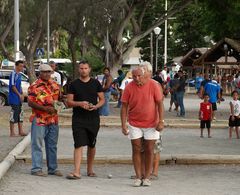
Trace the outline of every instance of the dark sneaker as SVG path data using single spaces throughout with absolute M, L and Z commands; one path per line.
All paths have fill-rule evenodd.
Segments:
M 34 176 L 47 177 L 47 174 L 41 171 L 36 171 L 38 172 L 33 172 L 30 174 Z
M 58 170 L 56 170 L 56 171 L 52 173 L 49 173 L 47 174 L 52 175 L 62 177 L 64 175 Z

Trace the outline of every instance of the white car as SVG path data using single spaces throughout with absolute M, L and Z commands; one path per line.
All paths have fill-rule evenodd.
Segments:
M 27 97 L 28 95 L 28 87 L 30 86 L 28 76 L 21 72 L 22 78 L 22 84 L 21 82 L 24 97 Z M 6 83 L 8 85 L 9 85 L 9 81 L 10 75 L 13 70 L 1 69 L 0 70 L 0 79 Z

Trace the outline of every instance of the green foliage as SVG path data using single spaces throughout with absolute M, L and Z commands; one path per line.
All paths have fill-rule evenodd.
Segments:
M 200 5 L 203 7 L 204 11 L 203 20 L 204 20 L 207 31 L 209 31 L 214 39 L 217 41 L 225 37 L 240 39 L 240 27 L 239 23 L 240 13 L 240 1 L 238 0 L 213 0 L 209 1 L 207 0 L 203 0 Z
M 102 59 L 92 52 L 88 52 L 88 53 L 84 55 L 82 59 L 87 60 L 90 64 L 92 68 L 92 74 L 94 75 L 101 74 L 102 72 L 103 66 L 104 68 L 104 64 L 102 60 Z

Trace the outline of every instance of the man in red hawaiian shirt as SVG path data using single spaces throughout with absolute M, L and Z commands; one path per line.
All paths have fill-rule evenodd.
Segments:
M 43 64 L 39 66 L 40 75 L 39 79 L 34 82 L 28 89 L 28 104 L 32 109 L 32 114 L 30 117 L 30 122 L 32 122 L 31 133 L 32 164 L 31 174 L 37 176 L 47 176 L 42 170 L 42 161 L 43 157 L 42 150 L 42 145 L 43 139 L 45 142 L 46 154 L 48 173 L 50 175 L 62 176 L 62 174 L 57 168 L 57 147 L 59 127 L 58 124 L 58 118 L 57 111 L 54 107 L 54 103 L 59 100 L 59 95 L 60 91 L 59 86 L 56 82 L 51 79 L 52 68 L 49 65 Z

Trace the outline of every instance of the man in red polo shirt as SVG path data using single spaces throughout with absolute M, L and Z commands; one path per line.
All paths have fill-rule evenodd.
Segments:
M 122 132 L 124 135 L 128 135 L 131 140 L 133 155 L 132 153 L 132 158 L 136 175 L 136 178 L 133 185 L 137 187 L 142 185 L 145 186 L 150 186 L 151 184 L 150 180 L 149 180 L 152 169 L 153 159 L 153 149 L 155 141 L 159 138 L 159 131 L 163 129 L 163 106 L 162 102 L 163 98 L 160 87 L 158 83 L 148 77 L 144 76 L 145 71 L 143 67 L 138 67 L 132 71 L 133 78 L 133 82 L 129 83 L 126 87 L 123 93 L 122 98 L 121 118 L 122 124 Z M 141 138 L 144 137 L 145 165 L 145 172 L 143 175 L 141 168 L 141 147 L 142 143 Z M 129 125 L 126 124 L 127 120 L 128 120 Z

